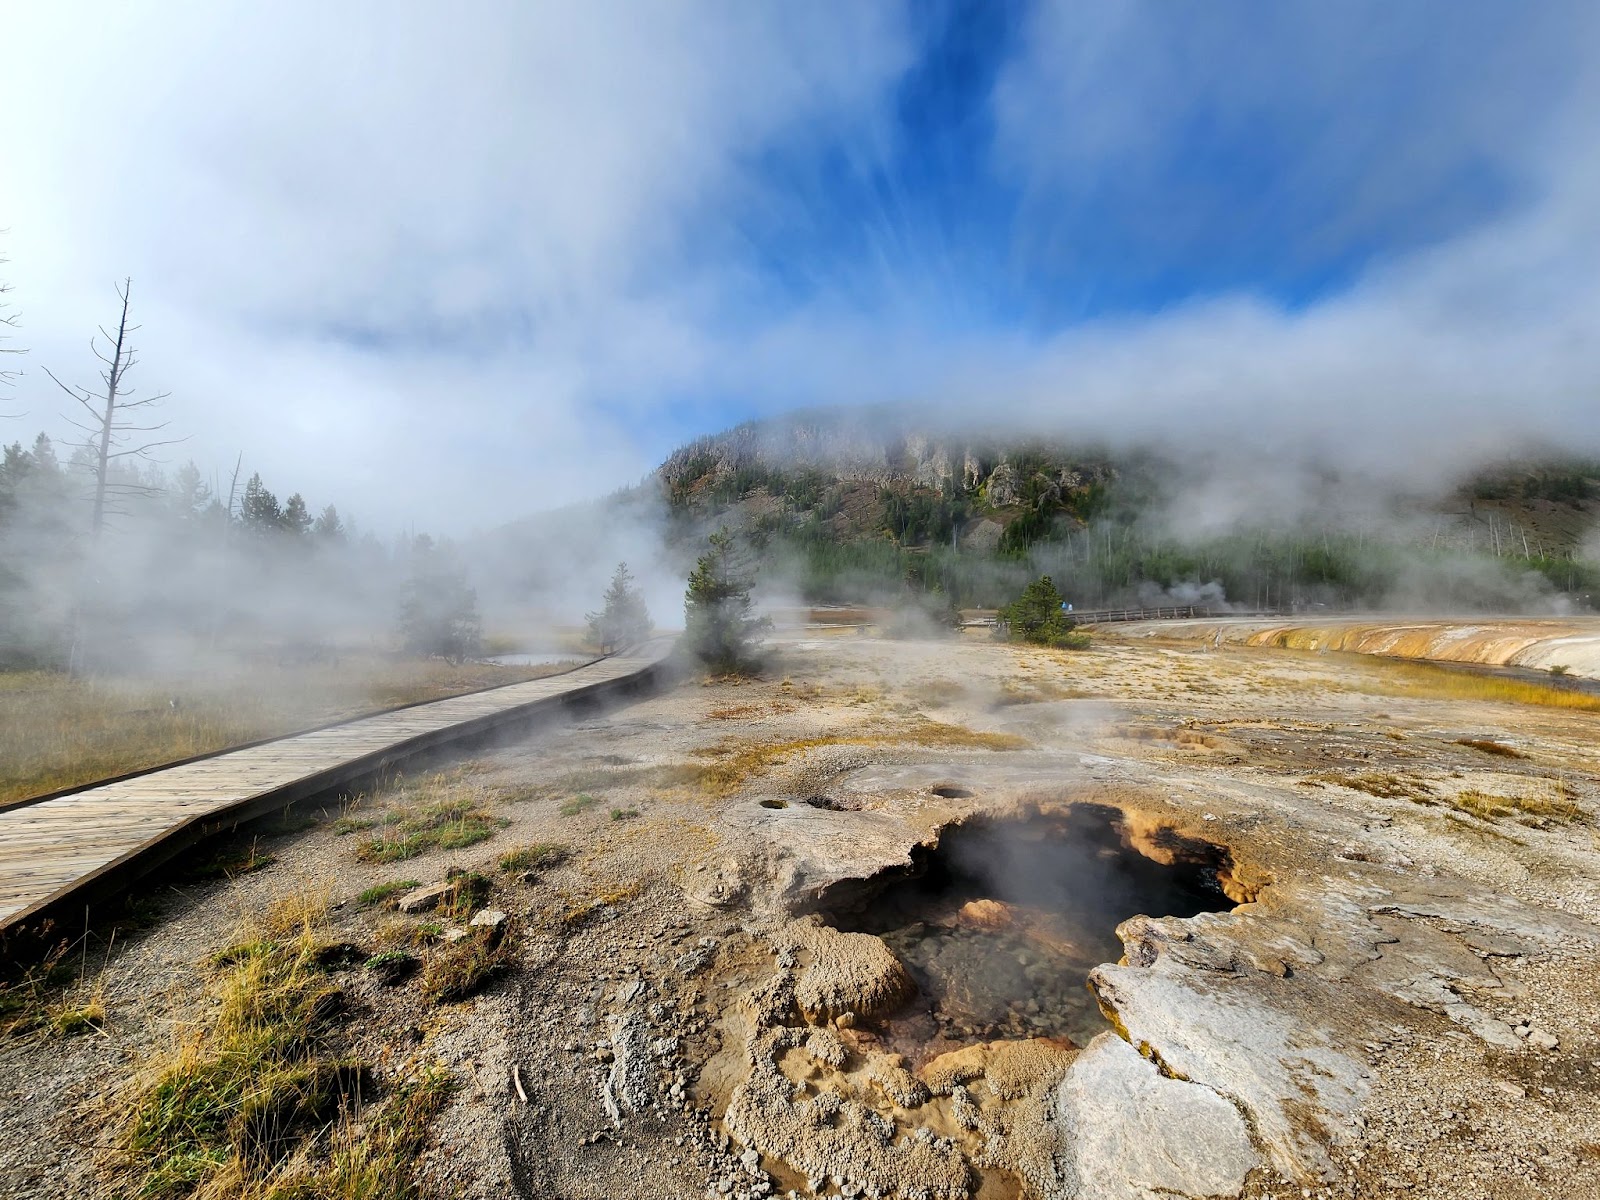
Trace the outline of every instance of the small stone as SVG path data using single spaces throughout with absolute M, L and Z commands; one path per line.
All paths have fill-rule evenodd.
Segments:
M 1527 1036 L 1528 1043 L 1536 1049 L 1547 1052 L 1556 1050 L 1560 1044 L 1559 1039 L 1554 1035 L 1544 1030 L 1534 1029 Z
M 617 1002 L 622 1005 L 627 1005 L 642 996 L 646 989 L 645 982 L 636 979 L 619 988 L 617 994 Z
M 453 944 L 467 938 L 469 935 L 467 930 L 457 927 L 452 927 L 445 930 L 441 936 L 440 940 L 446 944 Z
M 502 910 L 490 909 L 485 908 L 476 913 L 470 921 L 470 925 L 474 927 L 485 927 L 493 929 L 501 926 L 507 919 L 508 914 Z
M 1503 1080 L 1496 1080 L 1494 1086 L 1508 1096 L 1517 1099 L 1522 1099 L 1526 1097 L 1526 1092 L 1524 1088 L 1514 1082 Z
M 407 893 L 397 903 L 398 910 L 408 915 L 429 910 L 435 907 L 443 896 L 451 890 L 451 884 L 440 883 L 417 888 Z
M 856 1023 L 856 1016 L 854 1012 L 847 1011 L 839 1014 L 835 1019 L 835 1025 L 841 1029 L 848 1029 L 854 1027 Z
M 739 1162 L 747 1168 L 754 1168 L 759 1165 L 760 1157 L 757 1151 L 751 1149 L 743 1152 L 740 1156 Z

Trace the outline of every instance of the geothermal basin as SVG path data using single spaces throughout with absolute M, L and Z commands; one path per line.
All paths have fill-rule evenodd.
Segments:
M 886 1048 L 918 1064 L 972 1041 L 1039 1037 L 1066 1040 L 1079 1047 L 1109 1028 L 1087 986 L 1091 970 L 1122 955 L 1115 928 L 1129 916 L 1180 917 L 1233 908 L 1223 884 L 1233 867 L 1227 848 L 1161 830 L 1149 842 L 1163 860 L 1148 856 L 1127 834 L 1123 813 L 1106 805 L 1084 804 L 1008 817 L 978 817 L 945 829 L 934 846 L 920 849 L 912 868 L 882 872 L 864 898 L 829 916 L 836 928 L 878 935 L 904 964 L 917 986 L 917 995 L 878 1025 Z

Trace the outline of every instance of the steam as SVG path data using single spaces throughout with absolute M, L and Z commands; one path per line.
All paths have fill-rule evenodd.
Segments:
M 260 11 L 196 3 L 172 9 L 159 29 L 123 11 L 87 26 L 56 5 L 15 13 L 0 49 L 0 70 L 25 102 L 0 183 L 10 299 L 27 314 L 28 367 L 5 401 L 34 427 L 62 433 L 39 363 L 75 377 L 112 275 L 139 283 L 145 373 L 203 471 L 221 473 L 242 448 L 269 483 L 367 516 L 378 551 L 281 564 L 209 602 L 217 578 L 240 579 L 226 548 L 194 546 L 175 568 L 161 540 L 129 527 L 107 549 L 108 590 L 191 635 L 220 605 L 251 621 L 380 637 L 405 537 L 424 529 L 454 539 L 484 603 L 486 625 L 522 631 L 582 620 L 618 561 L 630 563 L 660 624 L 676 623 L 683 575 L 704 532 L 644 490 L 618 505 L 600 499 L 696 433 L 825 401 L 851 412 L 910 398 L 922 427 L 989 439 L 1048 435 L 1122 457 L 1153 449 L 1170 466 L 1167 489 L 1136 532 L 1230 558 L 1230 537 L 1354 535 L 1388 577 L 1389 604 L 1559 605 L 1546 583 L 1487 567 L 1398 561 L 1461 536 L 1428 508 L 1475 465 L 1523 453 L 1597 451 L 1600 153 L 1594 7 L 1555 0 L 1532 17 L 1488 5 L 1285 5 L 1264 22 L 1253 5 L 1209 5 L 1202 19 L 1147 5 L 1040 5 L 965 42 L 940 8 L 844 5 L 643 13 L 628 4 L 481 5 L 446 22 L 292 3 Z M 18 548 L 29 599 L 17 621 L 49 624 L 70 605 L 52 541 Z M 1266 588 L 1230 586 L 1220 565 L 1128 586 L 1125 596 L 1264 602 Z M 1090 537 L 993 567 L 975 591 L 992 601 L 1031 571 L 1069 578 L 1094 547 Z M 761 584 L 774 600 L 801 601 L 800 569 L 773 556 Z M 865 572 L 838 597 L 899 603 Z M 163 87 L 127 89 L 127 63 Z M 140 136 L 107 136 L 107 111 Z

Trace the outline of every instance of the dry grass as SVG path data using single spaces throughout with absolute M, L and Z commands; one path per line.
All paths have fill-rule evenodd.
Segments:
M 1392 773 L 1372 772 L 1356 775 L 1344 775 L 1328 772 L 1306 777 L 1302 782 L 1309 785 L 1325 784 L 1344 787 L 1389 799 L 1406 799 L 1425 806 L 1443 806 L 1491 823 L 1511 817 L 1523 824 L 1539 827 L 1552 823 L 1584 823 L 1587 815 L 1578 803 L 1576 790 L 1563 780 L 1528 780 L 1529 785 L 1538 790 L 1509 795 L 1492 793 L 1479 789 L 1466 789 L 1451 795 L 1424 781 Z
M 1582 823 L 1586 817 L 1583 809 L 1576 803 L 1574 791 L 1566 783 L 1555 782 L 1546 793 L 1503 795 L 1468 788 L 1447 801 L 1454 809 L 1492 823 L 1504 818 L 1513 818 L 1521 823 L 1538 827 L 1551 823 Z
M 429 1124 L 450 1094 L 452 1078 L 439 1068 L 400 1066 L 383 1095 L 373 1064 L 352 1053 L 358 1034 L 348 1023 L 343 994 L 327 972 L 330 947 L 317 938 L 327 898 L 316 895 L 285 900 L 211 961 L 210 1001 L 200 1025 L 180 1032 L 175 1047 L 141 1071 L 121 1117 L 118 1193 L 157 1200 L 243 1198 L 250 1199 L 409 1200 L 419 1194 L 411 1170 L 425 1142 Z
M 746 720 L 786 714 L 793 711 L 794 705 L 779 702 L 767 704 L 748 704 L 712 709 L 706 714 L 709 720 Z
M 1385 662 L 1375 665 L 1369 660 L 1360 665 L 1367 668 L 1366 678 L 1353 685 L 1355 689 L 1368 694 L 1427 699 L 1443 699 L 1533 705 L 1585 712 L 1600 712 L 1600 695 L 1557 685 L 1461 670 L 1424 663 Z
M 1474 749 L 1483 753 L 1498 756 L 1517 759 L 1524 759 L 1529 756 L 1513 747 L 1495 741 L 1486 739 L 1463 739 L 1456 739 L 1455 744 Z
M 555 668 L 367 659 L 341 667 L 261 668 L 235 680 L 159 684 L 80 680 L 49 672 L 0 673 L 0 802 L 33 796 L 387 708 L 515 682 L 551 673 Z
M 566 846 L 556 843 L 537 843 L 518 847 L 502 855 L 498 861 L 500 870 L 509 873 L 524 873 L 550 868 L 566 861 L 571 854 Z
M 158 1063 L 132 1105 L 124 1137 L 137 1196 L 168 1197 L 229 1190 L 248 1195 L 248 1186 L 291 1158 L 305 1126 L 330 1126 L 343 1106 L 354 1101 L 366 1068 L 336 1054 L 331 1024 L 341 1005 L 340 993 L 312 961 L 315 939 L 308 929 L 286 944 L 262 939 L 244 942 L 218 957 L 225 970 L 211 988 L 216 1007 L 207 1026 L 188 1035 L 165 1061 Z
M 1343 787 L 1387 799 L 1409 799 L 1426 803 L 1432 803 L 1436 795 L 1433 786 L 1424 781 L 1388 772 L 1370 772 L 1354 775 L 1342 775 L 1331 771 L 1308 776 L 1302 782 L 1315 785 L 1322 784 Z
M 855 746 L 884 748 L 909 744 L 921 746 L 997 750 L 1021 749 L 1029 745 L 1025 739 L 1011 734 L 976 731 L 965 727 L 926 720 L 871 735 L 820 736 L 769 743 L 732 741 L 695 751 L 697 756 L 714 760 L 699 767 L 682 781 L 718 796 L 727 796 L 739 790 L 747 781 L 798 754 L 825 747 Z
M 1103 698 L 1104 694 L 1079 687 L 1061 684 L 1049 679 L 1022 682 L 1007 680 L 1002 683 L 999 695 L 992 705 L 996 708 L 1069 699 L 1082 699 Z
M 37 1033 L 63 1036 L 102 1028 L 106 1020 L 102 975 L 89 980 L 79 980 L 83 962 L 69 957 L 70 946 L 62 942 L 40 961 L 28 964 L 0 983 L 0 1038 Z
M 509 920 L 498 927 L 478 926 L 470 930 L 468 936 L 447 946 L 442 952 L 428 961 L 423 971 L 422 986 L 424 994 L 437 1003 L 454 1002 L 469 998 L 506 971 L 511 965 L 516 938 Z
M 560 917 L 561 924 L 569 926 L 580 924 L 601 909 L 614 908 L 636 897 L 642 890 L 642 884 L 636 881 L 631 883 L 600 892 L 580 899 L 575 899 L 567 893 L 561 893 L 563 900 L 568 903 Z

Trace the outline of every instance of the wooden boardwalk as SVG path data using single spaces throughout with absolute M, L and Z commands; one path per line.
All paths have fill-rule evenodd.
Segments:
M 632 650 L 557 675 L 385 712 L 70 791 L 0 811 L 0 931 L 103 893 L 153 868 L 193 842 L 298 801 L 370 780 L 415 754 L 650 683 L 670 651 L 672 639 L 656 639 Z

